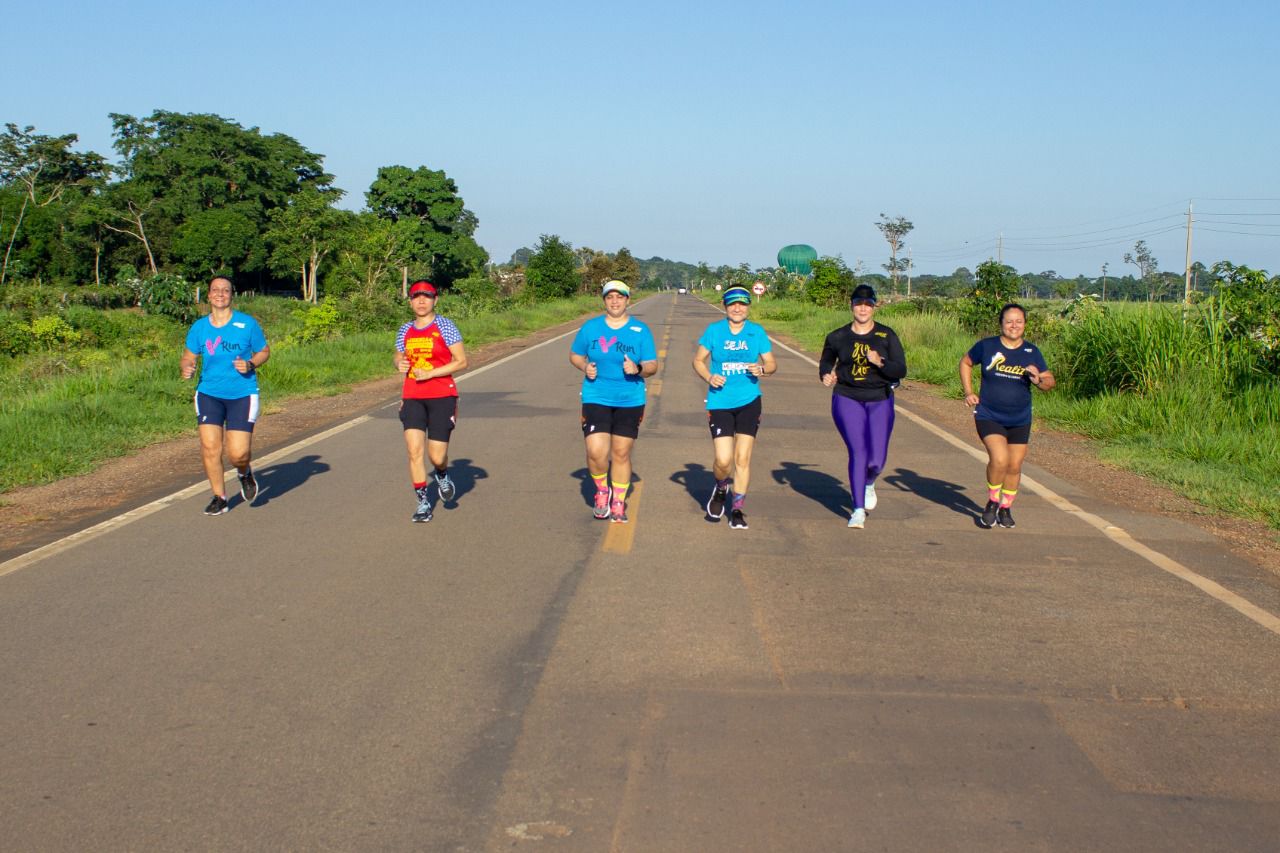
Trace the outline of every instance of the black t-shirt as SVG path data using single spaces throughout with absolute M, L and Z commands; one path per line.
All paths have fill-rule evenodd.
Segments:
M 903 348 L 895 332 L 890 327 L 874 322 L 872 329 L 866 334 L 854 334 L 851 323 L 832 331 L 826 338 L 820 359 L 819 376 L 825 376 L 834 366 L 837 379 L 833 392 L 852 399 L 867 402 L 887 399 L 895 388 L 906 375 L 907 369 Z M 877 367 L 867 359 L 867 352 L 873 348 L 884 360 L 883 366 Z

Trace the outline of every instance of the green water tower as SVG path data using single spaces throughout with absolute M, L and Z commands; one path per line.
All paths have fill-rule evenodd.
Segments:
M 780 267 L 794 274 L 807 275 L 811 274 L 811 263 L 819 257 L 816 251 L 812 246 L 804 244 L 792 244 L 784 247 L 778 252 L 777 260 Z

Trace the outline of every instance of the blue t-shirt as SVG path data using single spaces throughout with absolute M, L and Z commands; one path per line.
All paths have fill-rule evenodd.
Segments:
M 586 322 L 577 333 L 571 348 L 572 353 L 584 356 L 597 365 L 597 376 L 593 381 L 584 377 L 581 394 L 582 402 L 617 407 L 641 406 L 645 404 L 646 390 L 644 379 L 637 375 L 626 375 L 622 367 L 625 355 L 638 365 L 646 361 L 656 361 L 657 355 L 654 339 L 647 325 L 631 316 L 620 330 L 611 328 L 606 324 L 606 316 L 602 315 Z
M 1019 347 L 1011 349 L 1004 346 L 999 336 L 978 340 L 967 353 L 972 362 L 980 367 L 982 379 L 975 416 L 978 420 L 991 420 L 1007 427 L 1027 425 L 1032 421 L 1031 383 L 1026 371 L 1026 366 L 1033 365 L 1043 372 L 1048 369 L 1042 354 L 1035 345 L 1025 341 Z
M 711 356 L 709 367 L 711 375 L 723 375 L 727 380 L 721 388 L 709 387 L 706 403 L 708 410 L 734 409 L 748 404 L 761 396 L 758 378 L 749 372 L 751 365 L 756 364 L 762 354 L 772 352 L 772 345 L 766 331 L 759 324 L 747 320 L 739 334 L 733 335 L 727 318 L 710 324 L 697 343 L 709 351 Z
M 263 330 L 253 317 L 234 310 L 229 322 L 219 328 L 214 327 L 206 315 L 193 324 L 186 338 L 186 349 L 200 356 L 202 363 L 197 391 L 207 395 L 224 399 L 238 399 L 259 393 L 256 371 L 252 370 L 246 376 L 237 371 L 233 365 L 235 358 L 251 359 L 252 355 L 266 348 L 267 344 Z

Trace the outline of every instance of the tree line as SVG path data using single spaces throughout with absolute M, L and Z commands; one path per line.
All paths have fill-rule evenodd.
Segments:
M 359 213 L 336 207 L 343 195 L 323 166 L 324 158 L 285 133 L 267 134 L 220 116 L 158 110 L 143 118 L 112 112 L 114 162 L 97 152 L 76 150 L 77 134 L 53 136 L 9 122 L 0 138 L 0 286 L 15 280 L 64 285 L 117 283 L 158 276 L 180 276 L 197 282 L 219 274 L 258 290 L 296 289 L 302 297 L 316 301 L 322 277 L 327 293 L 375 293 L 398 287 L 406 275 L 427 276 L 444 286 L 484 270 L 489 256 L 473 237 L 479 220 L 465 205 L 456 185 L 443 171 L 395 165 L 380 167 Z

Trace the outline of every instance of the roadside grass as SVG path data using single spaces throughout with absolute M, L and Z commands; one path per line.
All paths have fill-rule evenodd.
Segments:
M 1201 310 L 1184 317 L 1178 305 L 1108 305 L 1108 310 L 1070 322 L 1053 320 L 1046 328 L 1030 330 L 1028 338 L 1040 345 L 1060 384 L 1053 392 L 1035 395 L 1036 418 L 1050 426 L 1086 435 L 1097 442 L 1101 458 L 1112 464 L 1154 478 L 1209 509 L 1259 520 L 1280 531 L 1280 384 L 1259 369 L 1244 344 L 1221 335 L 1221 318 Z M 939 386 L 948 397 L 960 397 L 957 363 L 974 340 L 951 314 L 919 310 L 909 302 L 882 306 L 875 319 L 893 327 L 904 343 L 910 378 Z M 819 353 L 827 332 L 850 321 L 847 309 L 824 309 L 782 298 L 769 298 L 753 306 L 752 317 L 772 331 L 784 333 L 812 352 Z
M 164 321 L 141 320 L 121 319 L 128 333 L 105 348 L 49 350 L 21 357 L 0 359 L 0 492 L 88 472 L 102 461 L 192 430 L 195 381 L 178 378 L 178 361 L 187 329 Z M 236 308 L 261 319 L 272 344 L 272 357 L 259 375 L 265 415 L 290 398 L 328 396 L 347 392 L 355 383 L 392 375 L 391 356 L 397 324 L 378 332 L 359 332 L 303 345 L 285 340 L 303 323 L 298 301 L 273 297 L 247 297 L 237 301 Z M 585 296 L 528 305 L 506 305 L 490 312 L 474 314 L 458 322 L 469 350 L 488 343 L 517 337 L 600 310 L 599 297 Z M 448 316 L 448 299 L 442 301 L 442 315 Z

